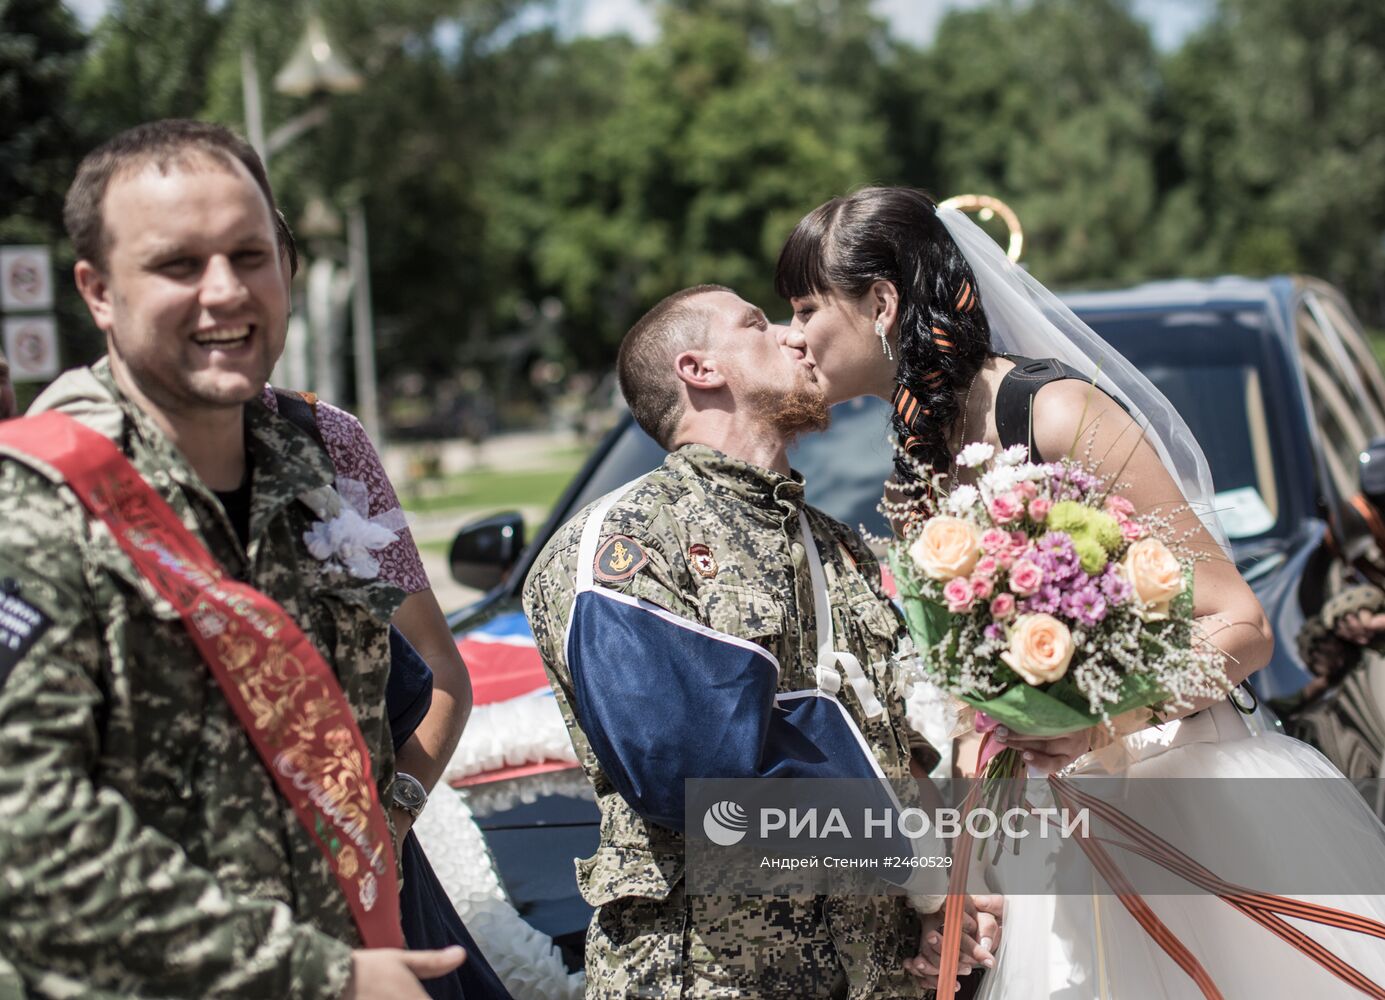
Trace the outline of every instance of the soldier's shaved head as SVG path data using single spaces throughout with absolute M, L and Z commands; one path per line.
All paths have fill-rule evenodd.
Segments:
M 667 296 L 646 313 L 623 338 L 618 354 L 618 378 L 620 389 L 636 422 L 661 446 L 668 448 L 684 411 L 683 399 L 673 361 L 681 351 L 703 348 L 714 313 L 698 301 L 699 297 L 715 292 L 731 292 L 727 287 L 713 284 L 703 284 L 684 289 Z

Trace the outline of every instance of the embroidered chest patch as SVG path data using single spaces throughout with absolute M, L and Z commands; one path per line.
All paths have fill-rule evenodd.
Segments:
M 593 572 L 595 578 L 607 583 L 619 583 L 631 579 L 648 561 L 648 557 L 640 545 L 626 535 L 613 535 L 599 549 L 596 555 Z
M 696 543 L 689 546 L 688 554 L 691 565 L 700 576 L 709 579 L 714 578 L 718 571 L 718 566 L 708 546 L 702 543 Z
M 11 584 L 0 590 L 0 687 L 4 684 L 10 673 L 28 651 L 52 625 L 52 620 L 38 608 L 28 603 L 19 596 L 17 587 Z

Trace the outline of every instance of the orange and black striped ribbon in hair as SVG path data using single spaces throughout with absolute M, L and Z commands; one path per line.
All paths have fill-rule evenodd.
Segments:
M 964 280 L 962 286 L 954 300 L 954 304 L 957 311 L 963 313 L 971 312 L 977 306 L 977 296 L 971 283 Z
M 931 410 L 923 406 L 921 400 L 907 387 L 901 383 L 897 385 L 892 398 L 892 403 L 896 412 L 913 434 L 905 440 L 903 448 L 910 454 L 917 446 L 922 444 L 922 438 L 917 432 L 922 429 L 923 420 L 931 414 Z

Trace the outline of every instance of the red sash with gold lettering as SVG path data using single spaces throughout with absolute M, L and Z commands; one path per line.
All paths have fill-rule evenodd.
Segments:
M 280 791 L 329 861 L 366 947 L 403 947 L 395 857 L 389 827 L 380 802 L 367 749 L 350 707 L 331 668 L 291 617 L 271 598 L 227 576 L 212 555 L 108 439 L 62 413 L 50 412 L 0 425 L 0 444 L 56 468 L 90 513 L 101 520 L 154 589 L 175 608 Z

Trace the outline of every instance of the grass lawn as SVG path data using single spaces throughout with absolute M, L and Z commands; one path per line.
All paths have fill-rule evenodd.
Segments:
M 405 490 L 400 502 L 406 511 L 422 514 L 482 509 L 495 510 L 518 508 L 551 507 L 576 472 L 586 452 L 569 450 L 552 455 L 550 464 L 546 469 L 506 470 L 481 469 L 428 482 L 419 492 Z

